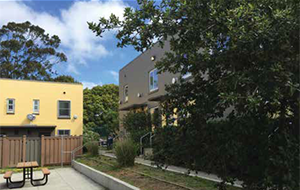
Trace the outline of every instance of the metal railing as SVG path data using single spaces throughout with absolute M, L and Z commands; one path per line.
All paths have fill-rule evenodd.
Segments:
M 62 151 L 62 155 L 65 154 L 71 154 L 71 164 L 72 162 L 75 158 L 76 156 L 76 152 L 80 151 L 80 150 L 84 148 L 82 147 L 84 147 L 89 143 L 85 143 L 84 145 L 77 147 L 71 151 L 63 151 L 63 148 Z M 92 141 L 92 143 L 100 143 L 97 141 Z M 62 160 L 61 167 L 63 167 L 63 162 Z
M 150 142 L 150 147 L 152 148 L 153 137 L 156 136 L 154 135 L 156 134 L 152 135 L 152 132 L 149 132 L 147 133 L 140 138 L 140 153 L 143 154 L 143 139 L 149 135 L 151 136 L 149 136 Z

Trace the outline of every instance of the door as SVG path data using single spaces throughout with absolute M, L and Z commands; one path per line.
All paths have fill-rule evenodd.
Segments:
M 26 139 L 26 161 L 37 161 L 39 164 L 40 166 L 41 162 L 41 141 L 39 137 L 30 137 Z

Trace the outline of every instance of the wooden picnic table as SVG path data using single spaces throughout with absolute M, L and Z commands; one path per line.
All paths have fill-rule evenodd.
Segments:
M 21 162 L 17 164 L 17 168 L 32 168 L 39 167 L 39 164 L 35 161 L 31 162 Z
M 30 179 L 31 184 L 34 186 L 38 186 L 45 185 L 48 181 L 48 175 L 50 175 L 50 171 L 46 168 L 43 168 L 42 171 L 43 175 L 44 173 L 44 177 L 40 179 L 33 179 L 33 168 L 39 167 L 39 164 L 35 161 L 31 162 L 22 162 L 18 163 L 16 167 L 20 169 L 21 167 L 23 170 L 23 180 L 19 181 L 12 181 L 11 179 L 12 171 L 7 171 L 4 177 L 5 178 L 7 182 L 7 186 L 10 188 L 20 188 L 24 186 L 25 184 L 26 179 Z M 12 184 L 19 184 L 16 186 L 11 186 L 10 187 L 9 182 Z M 41 181 L 45 181 L 44 183 L 40 183 Z
M 31 162 L 21 162 L 17 164 L 17 168 L 23 168 L 23 181 L 25 182 L 26 179 L 28 179 L 32 180 L 33 176 L 33 168 L 39 167 L 39 164 L 35 161 Z

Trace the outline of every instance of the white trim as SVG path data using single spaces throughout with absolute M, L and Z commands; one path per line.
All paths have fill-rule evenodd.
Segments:
M 57 110 L 58 118 L 61 119 L 71 119 L 71 101 L 69 100 L 58 100 L 58 104 L 57 107 L 58 105 Z M 62 102 L 69 102 L 69 116 L 61 115 L 60 114 L 60 107 L 59 103 Z
M 14 114 L 15 112 L 15 99 L 11 98 L 8 98 L 6 104 L 7 102 L 7 106 L 6 113 L 9 114 Z M 14 102 L 11 104 L 8 102 L 10 101 L 12 100 Z M 13 108 L 11 109 L 9 109 L 9 106 L 13 106 Z
M 69 129 L 58 129 L 57 131 L 57 135 L 60 136 L 70 136 L 71 134 L 71 130 Z M 64 131 L 64 134 L 62 135 L 59 134 L 60 131 Z M 69 135 L 65 135 L 66 130 L 67 131 L 69 131 Z
M 124 98 L 124 102 L 128 102 L 129 96 L 129 88 L 128 84 L 124 86 L 123 92 Z M 128 88 L 128 92 L 126 93 L 128 93 L 127 96 L 125 92 L 126 88 Z
M 192 76 L 193 75 L 189 72 L 188 72 L 182 76 L 182 79 L 186 79 Z
M 149 73 L 148 75 L 149 81 L 149 92 L 151 92 L 155 91 L 159 89 L 158 84 L 158 73 L 157 76 L 157 87 L 152 89 L 151 88 L 151 73 L 154 73 L 155 70 L 157 71 L 156 67 L 155 69 L 152 69 Z M 153 77 L 153 87 L 154 85 L 154 75 Z
M 38 99 L 33 99 L 33 113 L 38 114 L 39 114 L 40 110 L 40 100 Z M 37 109 L 35 109 L 35 106 L 37 106 Z M 37 105 L 35 104 L 37 101 Z

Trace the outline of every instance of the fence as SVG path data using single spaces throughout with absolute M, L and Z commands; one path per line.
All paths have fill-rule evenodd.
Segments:
M 27 161 L 38 161 L 41 166 L 47 165 L 70 164 L 72 159 L 71 152 L 79 147 L 81 147 L 83 143 L 83 139 L 82 136 L 69 136 L 51 137 L 31 138 L 26 138 L 26 136 L 21 137 L 4 137 L 0 138 L 0 168 L 11 167 L 15 167 L 18 162 Z M 75 156 L 82 154 L 82 149 L 78 150 L 80 151 L 74 152 Z

